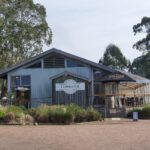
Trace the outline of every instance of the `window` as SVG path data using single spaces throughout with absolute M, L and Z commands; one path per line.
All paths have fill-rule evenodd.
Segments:
M 16 87 L 20 86 L 20 76 L 12 76 L 11 82 L 13 83 L 11 83 L 12 87 Z
M 102 79 L 100 78 L 106 74 L 106 72 L 102 70 L 96 70 L 95 68 L 94 73 L 94 79 L 97 80 Z
M 11 86 L 12 88 L 23 87 L 30 87 L 31 83 L 30 75 L 23 75 L 21 76 L 12 76 L 11 79 Z
M 31 83 L 30 78 L 30 76 L 29 75 L 27 76 L 21 76 L 21 86 L 30 86 L 30 81 Z
M 33 68 L 41 68 L 41 61 L 36 63 L 35 63 L 25 68 L 28 68 L 26 69 Z
M 105 105 L 105 101 L 104 97 L 96 97 L 95 95 L 93 103 L 93 105 L 97 106 L 95 105 L 101 105 L 99 106 L 104 105 Z
M 64 61 L 64 57 L 56 54 L 52 54 L 54 55 L 51 55 L 45 58 L 44 61 L 44 68 L 64 68 L 65 64 Z
M 85 67 L 85 65 L 80 63 L 81 62 L 78 62 L 74 60 L 67 59 L 67 67 Z

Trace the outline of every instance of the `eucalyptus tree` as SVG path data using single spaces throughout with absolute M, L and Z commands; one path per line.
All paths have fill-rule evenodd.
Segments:
M 145 77 L 150 79 L 150 52 L 149 52 L 145 54 L 144 54 L 141 56 L 137 58 L 135 58 L 129 70 L 131 72 L 138 75 Z
M 136 42 L 136 43 L 132 46 L 138 50 L 145 52 L 146 51 L 150 51 L 150 17 L 143 17 L 141 20 L 141 22 L 136 24 L 136 25 L 133 26 L 133 31 L 135 35 L 139 33 L 146 34 L 146 36 L 140 40 Z
M 133 46 L 133 48 L 135 48 L 140 51 L 143 52 L 141 56 L 137 58 L 135 58 L 131 66 L 129 71 L 131 71 L 133 73 L 143 76 L 147 78 L 150 78 L 150 67 L 149 69 L 150 65 L 150 17 L 143 17 L 140 22 L 133 26 L 133 31 L 135 35 L 140 33 L 141 34 L 145 35 L 142 39 L 138 40 Z
M 52 41 L 52 32 L 46 20 L 46 11 L 44 7 L 40 4 L 36 4 L 31 0 L 0 0 L 0 68 L 4 68 L 13 64 L 21 61 L 38 54 L 42 52 L 42 48 L 44 44 L 46 45 L 50 45 Z
M 120 49 L 120 48 L 113 44 L 109 44 L 106 48 L 106 49 L 103 56 L 100 60 L 99 62 L 100 62 L 105 65 L 120 69 L 127 69 L 129 67 L 130 63 L 130 61 L 126 59 L 124 55 L 122 53 Z

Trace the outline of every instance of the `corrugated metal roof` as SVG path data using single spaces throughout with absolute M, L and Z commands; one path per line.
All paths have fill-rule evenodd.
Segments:
M 150 83 L 150 80 L 148 79 L 134 74 L 120 70 L 117 70 L 117 71 L 122 73 L 126 75 L 132 79 L 136 81 L 136 83 Z
M 89 65 L 93 67 L 94 67 L 105 70 L 106 71 L 110 72 L 110 74 L 112 73 L 119 72 L 126 75 L 127 76 L 132 80 L 133 80 L 138 83 L 150 83 L 150 80 L 140 76 L 133 74 L 117 69 L 113 69 L 110 67 L 103 65 L 99 63 L 96 63 L 86 59 L 82 58 L 78 56 L 76 56 L 58 49 L 53 48 L 51 49 L 46 51 L 25 61 L 18 63 L 7 69 L 2 71 L 0 71 L 0 75 L 1 77 L 7 74 L 7 73 L 16 69 L 24 66 L 34 62 L 35 61 L 44 57 L 49 54 L 54 52 L 55 53 L 62 55 L 68 58 L 74 59 Z
M 106 75 L 97 79 L 96 81 L 99 82 L 130 82 L 131 85 L 131 82 L 135 84 L 141 84 L 146 83 L 150 84 L 150 80 L 140 76 L 127 72 L 122 70 L 116 69 L 116 72 L 110 73 L 109 73 Z
M 0 76 L 4 76 L 2 75 L 6 74 L 11 71 L 24 66 L 25 65 L 29 64 L 43 57 L 44 57 L 49 54 L 54 52 L 55 53 L 65 56 L 69 58 L 71 58 L 85 63 L 91 66 L 99 68 L 105 70 L 109 72 L 115 72 L 115 70 L 106 66 L 105 66 L 101 64 L 96 63 L 80 57 L 78 56 L 73 55 L 69 53 L 65 52 L 64 51 L 53 48 L 51 49 L 46 51 L 42 53 L 27 60 L 16 64 L 9 68 L 0 72 Z

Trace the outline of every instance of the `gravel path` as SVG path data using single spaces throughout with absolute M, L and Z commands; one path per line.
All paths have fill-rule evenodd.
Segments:
M 150 150 L 150 121 L 140 121 L 138 122 L 129 122 L 113 124 L 101 124 L 103 125 L 98 124 L 92 125 L 81 125 L 59 126 L 52 125 L 40 126 L 0 126 L 0 150 Z

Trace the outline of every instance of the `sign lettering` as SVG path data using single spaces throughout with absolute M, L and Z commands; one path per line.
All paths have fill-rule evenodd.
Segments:
M 68 94 L 73 94 L 78 91 L 83 90 L 85 90 L 85 83 L 83 82 L 76 82 L 76 81 L 72 79 L 67 79 L 69 80 L 65 80 L 64 83 L 56 83 L 56 91 L 63 91 Z

